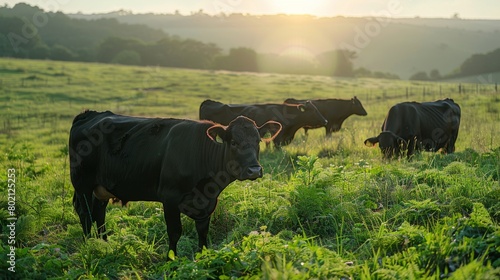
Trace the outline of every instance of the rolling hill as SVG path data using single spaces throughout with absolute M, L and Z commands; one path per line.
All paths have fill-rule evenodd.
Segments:
M 227 16 L 211 16 L 201 13 L 186 16 L 178 14 L 137 14 L 122 11 L 106 14 L 95 14 L 91 15 L 75 14 L 69 16 L 83 19 L 114 18 L 123 23 L 136 24 L 143 24 L 160 29 L 169 34 L 214 43 L 226 50 L 237 47 L 249 47 L 260 53 L 271 53 L 312 57 L 323 52 L 339 48 L 348 48 L 356 51 L 358 55 L 354 66 L 380 71 L 394 73 L 405 79 L 417 72 L 436 69 L 443 74 L 451 73 L 466 59 L 476 53 L 488 52 L 500 47 L 500 20 L 433 19 L 415 18 L 360 18 L 348 17 L 320 18 L 309 16 L 268 15 L 264 16 L 234 14 Z

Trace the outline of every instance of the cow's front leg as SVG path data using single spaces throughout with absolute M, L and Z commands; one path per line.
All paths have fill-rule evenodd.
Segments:
M 414 154 L 415 150 L 419 150 L 418 149 L 416 146 L 418 142 L 415 137 L 411 137 L 409 140 L 407 145 L 406 146 L 403 142 L 403 150 L 407 150 L 407 158 L 410 159 L 410 157 Z
M 169 239 L 169 253 L 171 249 L 176 256 L 177 254 L 176 247 L 182 233 L 182 227 L 180 213 L 178 207 L 174 206 L 172 207 L 170 203 L 164 203 L 164 215 L 167 227 L 167 232 Z
M 196 220 L 195 222 L 196 228 L 198 235 L 199 240 L 198 245 L 200 252 L 203 248 L 204 247 L 208 247 L 207 240 L 208 233 L 210 221 L 210 216 L 200 220 Z

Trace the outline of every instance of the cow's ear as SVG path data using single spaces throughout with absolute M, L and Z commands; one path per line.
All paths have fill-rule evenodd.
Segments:
M 268 142 L 272 141 L 279 133 L 282 129 L 282 125 L 278 122 L 274 121 L 269 121 L 264 124 L 258 128 L 259 133 L 263 141 Z
M 375 144 L 379 142 L 379 141 L 378 137 L 373 137 L 366 139 L 364 142 L 365 145 L 369 147 L 371 147 L 375 146 Z
M 220 125 L 215 125 L 209 128 L 208 128 L 206 132 L 208 137 L 213 141 L 219 143 L 223 143 L 225 138 L 226 138 L 226 128 Z

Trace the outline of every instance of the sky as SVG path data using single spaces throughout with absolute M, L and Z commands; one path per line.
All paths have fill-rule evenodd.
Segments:
M 134 0 L 40 0 L 10 1 L 0 1 L 1 6 L 6 4 L 11 7 L 20 2 L 24 2 L 51 11 L 61 11 L 65 13 L 76 13 L 81 12 L 85 14 L 98 13 L 104 13 L 123 9 L 135 13 L 173 13 L 177 11 L 186 15 L 202 10 L 209 14 L 231 13 L 268 14 L 310 14 L 318 16 L 379 16 L 398 17 L 449 18 L 456 14 L 461 18 L 472 19 L 500 19 L 500 0 L 175 0 L 144 0 L 140 1 Z

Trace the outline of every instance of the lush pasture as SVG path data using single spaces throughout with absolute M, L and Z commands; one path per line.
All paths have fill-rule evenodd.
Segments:
M 324 77 L 220 72 L 59 62 L 1 59 L 0 64 L 0 214 L 2 221 L 0 256 L 1 278 L 40 279 L 46 278 L 115 279 L 236 279 L 498 279 L 500 275 L 500 125 L 500 97 L 491 85 L 475 84 L 460 85 L 466 91 L 459 93 L 459 85 L 370 79 L 335 79 Z M 308 138 L 300 130 L 292 144 L 279 151 L 262 146 L 261 159 L 265 169 L 265 178 L 250 182 L 234 182 L 222 194 L 212 220 L 209 236 L 210 248 L 200 253 L 195 252 L 197 240 L 193 221 L 183 216 L 184 233 L 179 243 L 179 255 L 174 261 L 166 262 L 168 245 L 161 203 L 131 202 L 128 207 L 108 206 L 107 227 L 111 234 L 108 242 L 92 238 L 83 243 L 81 226 L 71 204 L 73 191 L 69 178 L 67 139 L 73 117 L 86 108 L 138 116 L 197 118 L 199 103 L 208 98 L 228 103 L 282 102 L 285 98 L 350 98 L 355 95 L 360 99 L 368 113 L 366 117 L 352 116 L 345 122 L 342 131 L 325 140 L 323 129 L 310 131 Z M 462 108 L 462 120 L 455 154 L 447 155 L 424 153 L 411 160 L 382 161 L 379 149 L 364 147 L 363 140 L 379 132 L 384 116 L 391 105 L 405 100 L 430 101 L 447 97 L 453 98 Z M 15 209 L 16 273 L 9 272 L 9 222 L 7 181 L 8 169 L 15 169 L 16 178 Z

